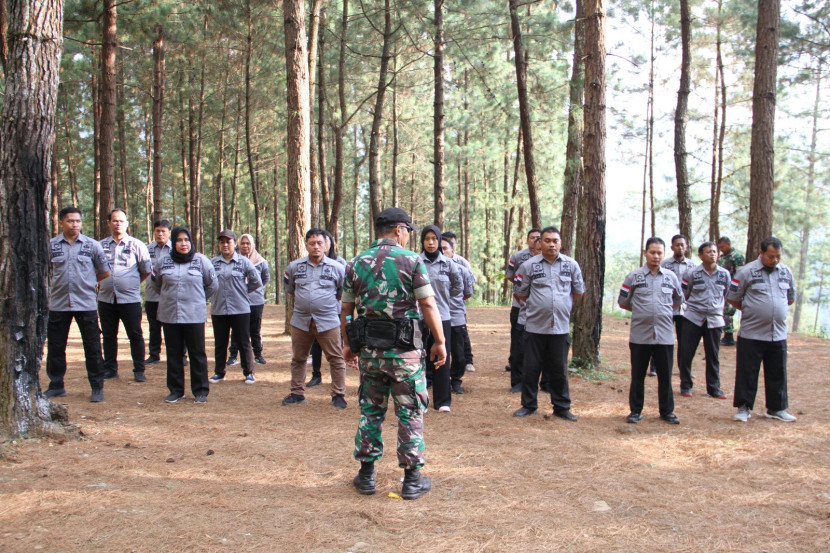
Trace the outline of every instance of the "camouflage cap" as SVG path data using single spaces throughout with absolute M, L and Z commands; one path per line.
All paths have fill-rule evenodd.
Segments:
M 419 227 L 413 224 L 409 215 L 403 210 L 399 208 L 393 207 L 384 209 L 378 216 L 374 224 L 378 227 L 399 223 L 406 223 L 410 230 L 419 231 Z

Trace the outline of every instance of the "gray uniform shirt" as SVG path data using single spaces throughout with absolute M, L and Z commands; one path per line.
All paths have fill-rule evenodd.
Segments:
M 253 265 L 259 274 L 262 285 L 252 292 L 247 293 L 250 305 L 265 305 L 265 292 L 267 283 L 270 282 L 270 274 L 268 262 L 264 259 Z
M 152 241 L 146 245 L 154 268 L 159 259 L 165 254 L 169 254 L 170 250 L 172 246 L 170 240 L 160 246 L 156 241 Z M 145 302 L 159 302 L 159 294 L 155 287 L 151 286 L 149 282 L 145 288 Z
M 533 255 L 528 247 L 511 255 L 505 270 L 505 276 L 510 283 L 513 283 L 517 271 L 523 262 L 534 256 Z M 522 304 L 513 296 L 511 307 L 517 307 L 521 308 Z
M 459 256 L 454 256 L 451 260 L 457 265 L 461 273 L 463 286 L 461 293 L 454 295 L 450 298 L 450 314 L 451 326 L 461 326 L 466 324 L 466 305 L 464 297 L 474 295 L 474 288 L 475 278 L 472 272 L 459 261 Z
M 50 294 L 50 311 L 97 311 L 96 293 L 97 275 L 111 270 L 102 246 L 93 239 L 80 233 L 71 245 L 63 233 L 50 240 L 50 261 L 51 271 Z
M 462 294 L 464 285 L 460 266 L 439 252 L 438 256 L 435 261 L 431 261 L 426 257 L 423 251 L 420 256 L 426 266 L 430 282 L 435 294 L 435 299 L 442 321 L 451 321 L 450 302 L 452 296 Z
M 132 236 L 126 235 L 118 242 L 111 236 L 100 241 L 111 268 L 111 276 L 101 281 L 99 285 L 98 301 L 110 304 L 116 303 L 120 304 L 141 303 L 140 287 L 142 274 L 152 273 L 152 260 L 145 244 Z
M 573 295 L 584 294 L 585 290 L 580 267 L 572 258 L 560 253 L 552 263 L 546 260 L 542 254 L 531 257 L 522 264 L 517 271 L 514 280 L 514 294 L 527 297 L 525 304 L 526 316 L 525 331 L 537 334 L 568 334 L 570 317 L 573 304 Z
M 673 308 L 680 305 L 683 297 L 679 281 L 673 271 L 661 267 L 655 276 L 646 265 L 632 272 L 626 277 L 619 294 L 618 303 L 621 307 L 626 306 L 631 308 L 630 343 L 649 345 L 673 345 L 675 341 L 673 322 Z
M 230 259 L 226 260 L 221 254 L 211 260 L 219 284 L 211 302 L 211 315 L 233 315 L 250 313 L 250 302 L 247 295 L 262 286 L 259 273 L 248 258 L 234 252 Z
M 724 268 L 716 265 L 711 276 L 706 270 L 702 264 L 686 272 L 681 284 L 686 301 L 683 317 L 698 326 L 703 326 L 704 321 L 709 329 L 724 327 L 724 320 L 722 315 L 730 279 L 729 272 Z
M 189 263 L 178 264 L 174 262 L 169 253 L 165 253 L 155 264 L 153 275 L 148 286 L 153 286 L 160 295 L 157 317 L 158 322 L 172 324 L 186 324 L 205 323 L 207 319 L 207 300 L 217 291 L 217 279 L 211 260 L 197 252 Z
M 345 267 L 336 261 L 324 256 L 315 268 L 307 256 L 289 263 L 284 275 L 285 292 L 295 295 L 294 308 L 290 325 L 308 331 L 313 319 L 318 332 L 324 332 L 340 326 L 340 298 L 345 277 Z
M 664 260 L 660 265 L 664 268 L 670 269 L 677 276 L 678 280 L 682 283 L 684 277 L 687 272 L 695 268 L 694 262 L 684 257 L 683 260 L 679 261 L 675 260 L 673 256 L 672 257 Z M 682 304 L 674 308 L 673 313 L 675 315 L 682 315 L 684 307 Z
M 789 304 L 796 300 L 796 292 L 793 275 L 789 268 L 781 264 L 770 270 L 764 266 L 760 258 L 739 268 L 732 280 L 727 296 L 727 300 L 742 301 L 740 337 L 750 339 L 766 341 L 778 341 L 787 339 L 786 321 Z

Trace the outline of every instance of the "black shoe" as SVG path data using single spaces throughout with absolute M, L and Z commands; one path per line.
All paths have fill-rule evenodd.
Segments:
M 361 462 L 361 468 L 353 481 L 353 485 L 361 495 L 371 495 L 375 493 L 375 471 L 373 462 Z
M 642 419 L 642 417 L 641 413 L 637 413 L 633 412 L 626 417 L 626 422 L 630 423 L 635 424 L 639 423 Z
M 118 372 L 116 371 L 106 371 L 103 376 L 103 379 L 107 380 L 112 379 L 118 379 L 119 377 Z
M 460 394 L 464 394 L 465 392 L 460 381 L 452 381 L 451 384 L 451 389 L 453 393 Z
M 730 333 L 724 333 L 723 337 L 720 342 L 720 345 L 727 346 L 735 346 L 735 342 L 733 333 L 729 332 Z
M 48 389 L 43 395 L 48 398 L 52 398 L 63 397 L 68 396 L 64 388 L 60 388 L 58 389 Z
M 653 369 L 649 369 L 648 373 L 646 374 L 650 377 L 655 377 L 657 376 L 657 372 Z
M 254 360 L 256 364 L 265 365 L 267 364 L 266 360 L 261 356 L 263 355 L 257 355 Z
M 575 422 L 579 419 L 569 410 L 562 410 L 560 411 L 554 410 L 553 415 L 556 417 L 569 421 Z
M 292 393 L 286 396 L 282 402 L 282 405 L 294 405 L 305 404 L 307 401 L 304 396 L 298 395 Z
M 170 394 L 164 398 L 164 402 L 172 404 L 177 402 L 185 397 L 184 394 L 170 393 L 172 394 Z
M 146 382 L 146 378 L 145 374 L 142 370 L 141 372 L 134 372 L 134 378 L 135 382 Z
M 526 417 L 534 414 L 538 411 L 535 409 L 530 409 L 523 407 L 513 413 L 513 416 L 520 417 Z
M 103 388 L 94 388 L 91 392 L 90 398 L 90 402 L 95 403 L 104 402 Z
M 511 387 L 510 392 L 512 394 L 516 394 L 521 393 L 522 389 L 522 384 L 520 383 Z
M 551 391 L 549 384 L 545 383 L 546 384 L 541 384 L 539 388 L 541 392 L 548 393 L 548 394 L 552 392 Z
M 228 366 L 234 366 L 238 364 L 239 362 L 236 356 L 229 356 L 226 362 L 227 367 Z
M 332 397 L 332 403 L 335 408 L 340 409 L 346 409 L 347 403 L 343 395 L 339 394 Z
M 431 480 L 427 477 L 421 475 L 419 469 L 406 469 L 401 494 L 404 500 L 413 500 L 423 495 L 431 490 Z
M 505 372 L 510 372 L 512 369 L 510 364 L 507 364 L 504 369 Z
M 150 365 L 159 364 L 160 362 L 160 358 L 156 356 L 150 355 L 145 361 L 145 365 Z
M 661 419 L 670 424 L 680 424 L 680 420 L 674 413 L 670 413 L 666 415 L 661 415 Z
M 197 395 L 196 395 L 194 399 L 194 403 L 199 404 L 205 404 L 207 401 L 207 394 L 202 393 Z
M 306 383 L 306 387 L 315 387 L 321 384 L 322 383 L 321 378 L 321 377 L 314 376 Z

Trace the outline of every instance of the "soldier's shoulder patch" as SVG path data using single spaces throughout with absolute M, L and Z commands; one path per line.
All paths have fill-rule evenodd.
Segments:
M 625 298 L 629 296 L 630 292 L 630 288 L 631 287 L 624 283 L 621 287 L 620 292 L 620 297 Z

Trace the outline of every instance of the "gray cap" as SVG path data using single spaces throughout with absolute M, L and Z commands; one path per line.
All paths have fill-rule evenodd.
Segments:
M 410 230 L 417 231 L 421 229 L 412 223 L 410 216 L 403 210 L 399 208 L 393 207 L 384 209 L 378 216 L 374 224 L 378 227 L 399 223 L 406 223 Z
M 218 234 L 217 240 L 223 238 L 228 238 L 232 240 L 236 241 L 237 238 L 235 232 L 231 230 L 225 229 Z

